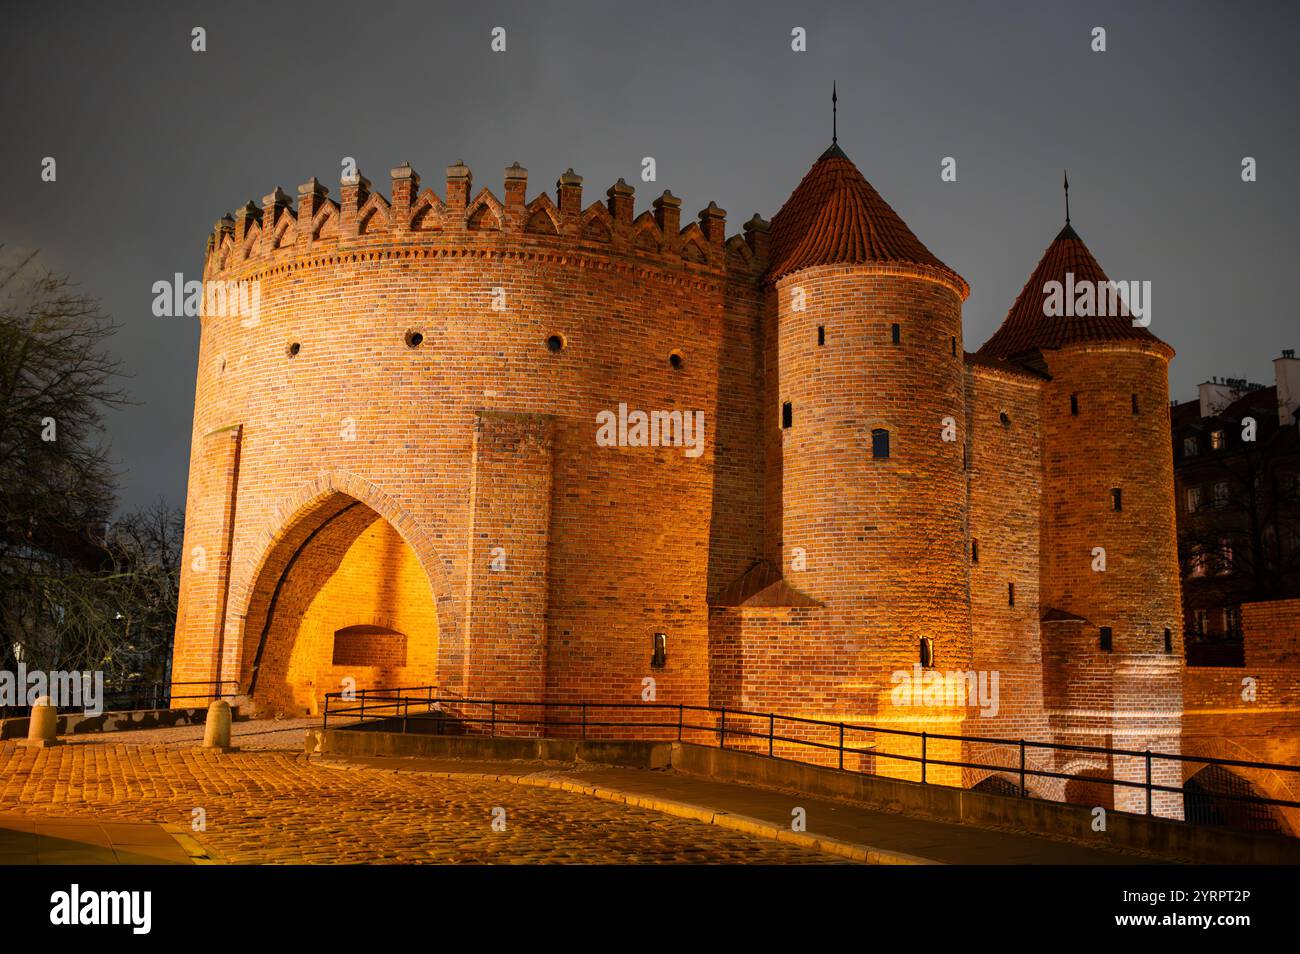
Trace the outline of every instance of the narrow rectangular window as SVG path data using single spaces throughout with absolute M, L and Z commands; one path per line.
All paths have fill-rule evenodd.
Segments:
M 1070 402 L 1071 414 L 1077 416 L 1079 413 L 1079 407 L 1078 394 L 1076 393 L 1070 395 Z
M 786 429 L 792 427 L 793 410 L 791 402 L 784 402 L 782 406 L 782 427 Z
M 898 323 L 894 323 L 891 327 L 892 342 L 895 344 L 899 344 L 901 340 L 901 328 Z
M 1123 507 L 1122 494 L 1122 489 L 1118 488 L 1111 489 L 1112 509 L 1115 511 L 1122 511 Z
M 1100 631 L 1099 645 L 1102 652 L 1111 652 L 1113 648 L 1113 639 L 1112 628 L 1108 626 L 1101 626 Z
M 1170 628 L 1164 628 L 1164 652 L 1167 654 L 1171 654 L 1173 649 L 1172 638 L 1172 632 Z
M 972 563 L 979 563 L 979 545 L 977 539 L 972 539 L 971 544 L 971 555 Z
M 889 431 L 885 429 L 872 429 L 871 435 L 872 443 L 872 454 L 873 458 L 887 458 L 890 456 L 889 435 Z
M 817 334 L 819 346 L 824 346 L 825 342 L 825 326 L 819 326 Z
M 957 344 L 955 336 L 950 337 L 951 346 L 951 350 L 952 356 L 957 356 Z
M 1139 414 L 1139 408 L 1138 397 L 1136 393 L 1131 394 L 1131 406 L 1132 414 L 1136 415 Z
M 1015 606 L 1015 586 L 1013 582 L 1008 582 L 1008 606 Z

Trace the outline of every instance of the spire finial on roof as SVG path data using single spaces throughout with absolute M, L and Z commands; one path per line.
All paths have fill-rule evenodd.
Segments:
M 1065 204 L 1066 214 L 1066 226 L 1070 225 L 1069 196 L 1068 169 L 1067 171 L 1066 169 L 1064 179 Z
M 832 145 L 837 144 L 837 90 L 835 81 L 833 81 L 833 92 L 832 96 L 833 112 L 833 134 Z

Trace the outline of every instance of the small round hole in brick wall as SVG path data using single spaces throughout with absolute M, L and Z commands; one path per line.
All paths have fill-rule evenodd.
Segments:
M 549 351 L 553 353 L 558 353 L 564 350 L 567 344 L 565 338 L 561 335 L 550 335 L 546 340 L 546 346 Z
M 424 337 L 421 332 L 412 330 L 407 332 L 404 339 L 408 348 L 417 348 L 422 344 Z
M 216 365 L 218 374 L 223 373 L 226 367 L 226 359 L 224 355 L 222 355 L 217 358 Z
M 289 357 L 295 357 L 301 352 L 301 344 L 298 342 L 293 342 L 288 347 L 287 352 Z
M 683 355 L 677 351 L 673 351 L 669 357 L 669 364 L 675 369 L 679 370 L 683 368 L 685 363 Z
M 1000 423 L 1005 427 L 1009 427 L 1011 422 L 1009 416 L 1006 412 L 1000 412 Z

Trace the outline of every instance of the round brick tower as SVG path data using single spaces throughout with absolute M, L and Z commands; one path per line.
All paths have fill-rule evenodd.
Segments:
M 960 434 L 944 441 L 945 417 L 958 427 L 964 419 L 961 307 L 969 286 L 920 242 L 836 144 L 817 161 L 772 222 L 770 281 L 777 315 L 768 343 L 771 369 L 769 419 L 779 436 L 770 491 L 780 496 L 778 544 L 782 565 L 791 583 L 824 606 L 821 625 L 848 638 L 849 656 L 829 661 L 851 675 L 846 692 L 877 725 L 899 720 L 908 727 L 952 732 L 961 714 L 891 707 L 892 676 L 921 662 L 921 638 L 931 639 L 936 667 L 965 668 L 970 657 L 968 570 L 965 558 L 966 492 Z M 876 745 L 900 747 L 900 739 L 881 736 Z M 881 762 L 877 769 L 894 775 L 900 763 Z
M 598 202 L 583 203 L 582 178 L 569 169 L 548 193 L 526 200 L 527 172 L 516 164 L 505 170 L 503 197 L 473 186 L 469 168 L 459 163 L 447 169 L 445 198 L 425 187 L 408 164 L 392 170 L 390 200 L 359 174 L 345 177 L 337 203 L 314 178 L 299 188 L 297 205 L 280 189 L 218 222 L 208 244 L 174 677 L 181 684 L 223 680 L 272 710 L 318 709 L 324 693 L 350 687 L 431 685 L 463 697 L 555 701 L 637 698 L 651 676 L 663 698 L 695 704 L 707 701 L 708 645 L 706 594 L 711 576 L 732 580 L 758 557 L 760 443 L 753 409 L 759 402 L 754 341 L 763 263 L 753 250 L 766 223 L 727 239 L 724 212 L 711 202 L 694 222 L 681 222 L 681 202 L 667 191 L 637 216 L 632 188 L 620 179 Z M 667 635 L 667 659 L 655 658 L 660 632 Z M 714 468 L 715 448 L 725 451 L 725 467 Z
M 1168 415 L 1168 365 L 1174 350 L 1136 321 L 1083 241 L 1067 221 L 1036 267 L 998 332 L 981 348 L 980 355 L 1032 364 L 1051 376 L 1042 389 L 1043 510 L 1041 592 L 1045 700 L 1057 741 L 1178 752 L 1182 645 L 1171 448 Z M 1131 759 L 1125 764 L 1086 764 L 1076 759 L 1071 770 L 1143 780 L 1145 760 Z M 1145 811 L 1145 793 L 1117 787 L 1116 805 Z M 1154 763 L 1156 782 L 1180 783 L 1172 763 Z M 1177 807 L 1158 794 L 1155 807 L 1162 814 L 1177 814 Z

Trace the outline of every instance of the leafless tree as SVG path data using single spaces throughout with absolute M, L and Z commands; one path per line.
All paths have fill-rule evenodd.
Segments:
M 0 663 L 10 667 L 21 658 L 31 669 L 103 669 L 108 679 L 162 679 L 175 616 L 182 516 L 162 504 L 112 522 L 115 480 L 103 436 L 102 416 L 106 409 L 128 403 L 119 385 L 121 369 L 106 347 L 116 327 L 94 299 L 80 293 L 68 278 L 42 269 L 33 255 L 0 263 Z

